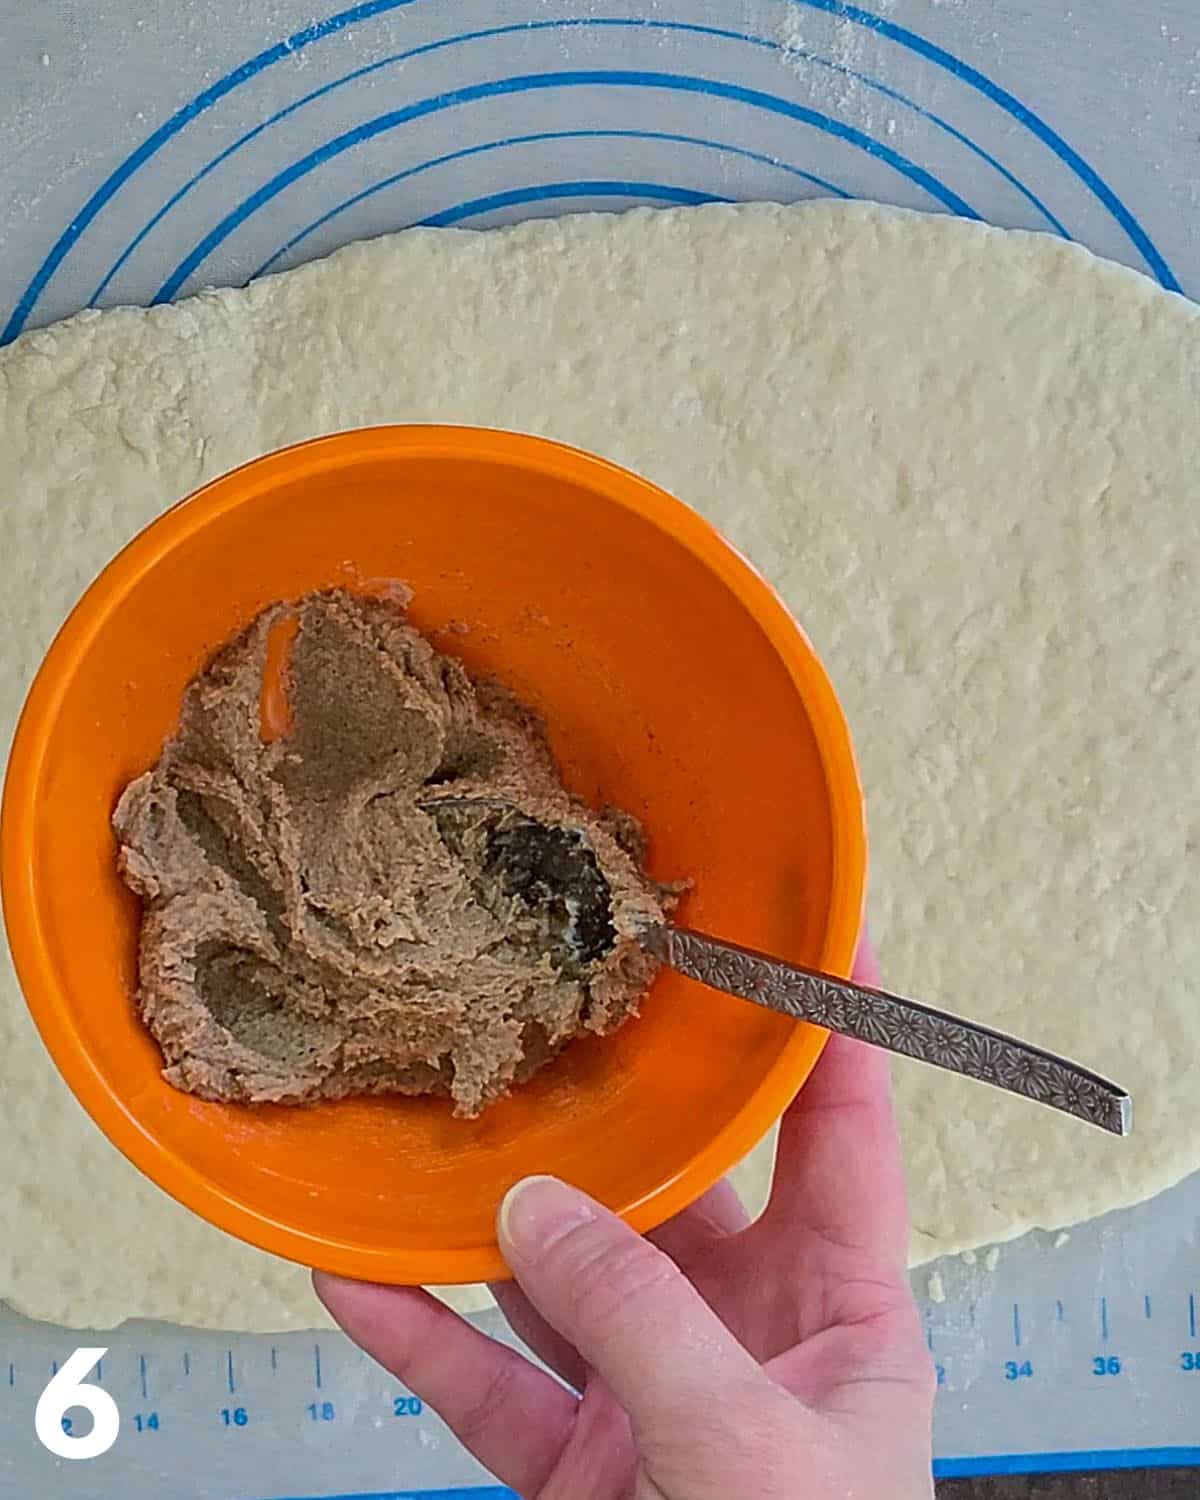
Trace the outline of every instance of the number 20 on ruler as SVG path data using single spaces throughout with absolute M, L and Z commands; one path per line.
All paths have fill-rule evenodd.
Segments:
M 44 1447 L 57 1457 L 73 1460 L 85 1460 L 103 1455 L 115 1444 L 119 1433 L 120 1419 L 118 1407 L 110 1394 L 97 1385 L 85 1383 L 84 1378 L 105 1355 L 107 1348 L 81 1348 L 74 1351 L 45 1387 L 35 1409 L 34 1422 L 36 1435 Z M 65 1414 L 71 1408 L 82 1408 L 92 1416 L 92 1429 L 83 1436 L 72 1436 Z

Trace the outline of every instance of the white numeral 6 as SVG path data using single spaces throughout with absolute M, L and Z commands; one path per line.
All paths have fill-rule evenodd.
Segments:
M 83 1383 L 83 1379 L 106 1353 L 106 1348 L 80 1348 L 75 1351 L 47 1384 L 38 1401 L 35 1412 L 35 1432 L 42 1445 L 57 1457 L 74 1460 L 87 1460 L 105 1454 L 117 1440 L 120 1424 L 119 1410 L 111 1395 L 97 1385 Z M 85 1436 L 72 1436 L 64 1421 L 65 1412 L 74 1407 L 83 1408 L 91 1414 L 93 1426 Z

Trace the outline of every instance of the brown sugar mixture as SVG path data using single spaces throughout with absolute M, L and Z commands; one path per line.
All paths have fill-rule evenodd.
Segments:
M 143 900 L 138 1008 L 165 1055 L 165 1077 L 176 1087 L 212 1100 L 298 1102 L 371 1093 L 450 1094 L 458 1114 L 472 1116 L 542 1066 L 576 1035 L 611 1032 L 633 1013 L 658 967 L 636 940 L 645 923 L 661 920 L 672 900 L 640 868 L 640 829 L 623 813 L 596 814 L 566 792 L 538 721 L 497 684 L 475 680 L 407 623 L 402 605 L 328 591 L 267 610 L 188 685 L 177 730 L 154 769 L 129 784 L 114 814 L 123 878 Z M 271 630 L 292 614 L 299 621 L 283 676 L 291 727 L 272 741 L 264 740 L 260 707 Z

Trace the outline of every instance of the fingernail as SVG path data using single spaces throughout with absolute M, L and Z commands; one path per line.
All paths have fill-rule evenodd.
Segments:
M 508 1246 L 522 1259 L 529 1259 L 543 1254 L 571 1230 L 595 1218 L 587 1198 L 576 1189 L 551 1176 L 532 1176 L 521 1180 L 510 1189 L 501 1203 L 498 1218 L 498 1231 L 502 1246 Z

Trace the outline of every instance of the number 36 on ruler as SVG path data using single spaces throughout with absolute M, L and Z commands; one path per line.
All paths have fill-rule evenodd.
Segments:
M 105 1355 L 107 1348 L 80 1348 L 75 1351 L 47 1384 L 38 1401 L 34 1417 L 35 1432 L 42 1445 L 57 1457 L 73 1460 L 83 1460 L 101 1456 L 113 1446 L 119 1434 L 120 1417 L 117 1405 L 110 1394 L 97 1385 L 85 1383 L 83 1379 Z M 82 1408 L 92 1416 L 92 1429 L 83 1436 L 73 1436 L 70 1431 L 71 1420 L 64 1415 L 71 1408 Z

